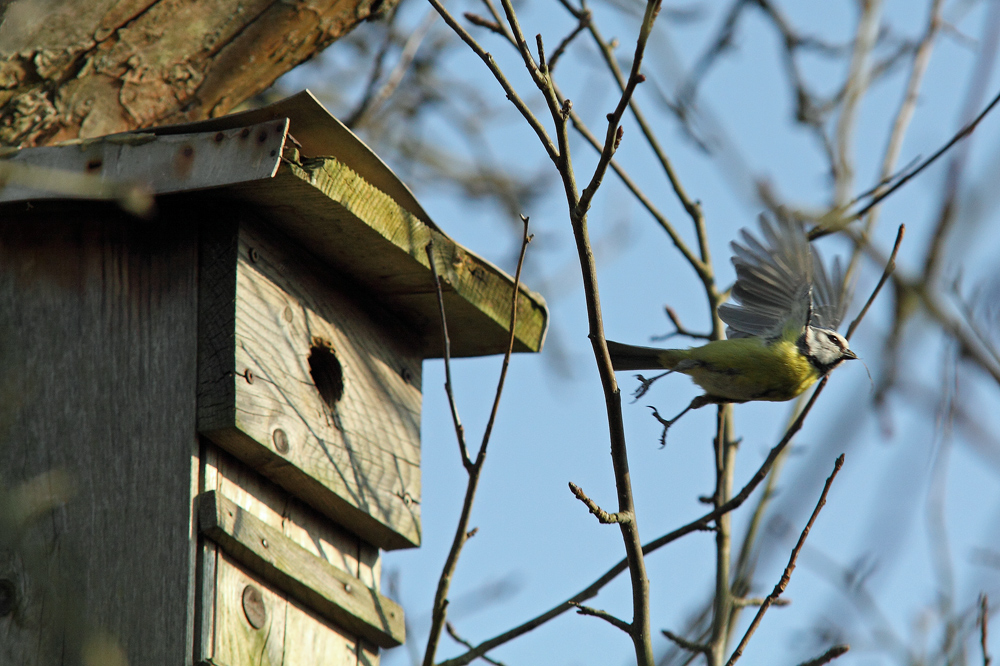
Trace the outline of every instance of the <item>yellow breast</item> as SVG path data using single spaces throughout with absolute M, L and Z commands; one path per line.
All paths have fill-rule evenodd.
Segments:
M 684 350 L 678 350 L 673 369 L 688 375 L 712 397 L 738 402 L 754 400 L 783 401 L 796 397 L 814 383 L 820 376 L 818 371 L 799 350 L 793 341 L 782 339 L 769 344 L 759 338 L 738 338 L 729 340 L 714 341 L 700 347 Z

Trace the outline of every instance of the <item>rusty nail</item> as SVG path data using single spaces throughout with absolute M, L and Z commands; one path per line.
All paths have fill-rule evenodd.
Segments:
M 246 380 L 248 384 L 253 384 L 254 380 L 253 372 L 247 367 L 244 371 L 243 375 Z
M 194 152 L 193 146 L 187 145 L 182 148 L 182 155 L 187 158 L 193 157 Z
M 267 134 L 266 130 L 263 130 L 259 133 L 258 138 L 258 142 L 263 143 L 267 140 Z
M 100 170 L 104 162 L 100 159 L 92 159 L 87 163 L 86 168 L 89 171 Z
M 249 137 L 250 133 L 250 129 L 248 128 L 244 128 L 241 132 L 239 137 L 245 139 Z
M 250 247 L 248 253 L 249 257 L 252 262 L 256 263 L 259 259 L 259 254 L 256 248 Z
M 279 428 L 274 431 L 272 438 L 275 448 L 279 453 L 286 454 L 290 449 L 287 435 L 283 429 Z
M 0 617 L 5 617 L 13 612 L 16 604 L 16 588 L 12 580 L 6 579 L 0 579 Z
M 242 595 L 242 604 L 245 615 L 250 625 L 255 629 L 259 630 L 266 624 L 267 618 L 267 613 L 265 604 L 260 589 L 252 585 L 248 585 L 244 587 Z
M 290 306 L 286 306 L 283 313 L 286 322 L 291 323 L 293 320 L 293 312 Z
M 214 138 L 216 142 L 221 142 L 224 140 L 225 136 L 223 132 L 218 132 L 215 136 Z

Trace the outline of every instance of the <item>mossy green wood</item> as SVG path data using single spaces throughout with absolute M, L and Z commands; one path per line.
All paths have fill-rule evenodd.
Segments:
M 266 581 L 286 592 L 347 631 L 361 636 L 382 647 L 394 647 L 402 644 L 405 634 L 402 609 L 394 602 L 363 585 L 361 581 L 317 557 L 283 535 L 281 531 L 269 525 L 224 496 L 214 491 L 199 496 L 199 529 L 218 543 L 229 555 Z
M 334 157 L 300 158 L 295 150 L 286 150 L 286 158 L 273 179 L 233 187 L 239 198 L 257 203 L 271 216 L 281 219 L 280 227 L 324 260 L 386 301 L 387 308 L 400 310 L 400 315 L 413 323 L 423 357 L 441 357 L 443 348 L 436 292 L 425 247 L 432 242 L 436 270 L 442 279 L 452 356 L 471 356 L 502 353 L 508 345 L 512 290 L 511 278 L 498 268 L 465 249 L 444 234 L 429 226 Z M 514 351 L 539 351 L 544 341 L 549 318 L 543 297 L 523 287 L 519 289 Z

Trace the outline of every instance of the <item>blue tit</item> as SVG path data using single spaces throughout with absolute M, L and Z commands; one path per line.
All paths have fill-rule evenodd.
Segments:
M 776 223 L 761 215 L 762 242 L 746 229 L 741 230 L 742 242 L 731 243 L 737 279 L 732 291 L 733 302 L 720 305 L 719 316 L 727 324 L 726 339 L 687 349 L 660 349 L 607 342 L 614 370 L 664 369 L 689 375 L 706 393 L 693 400 L 688 410 L 712 403 L 739 403 L 758 400 L 779 401 L 793 399 L 846 360 L 858 358 L 836 329 L 844 317 L 847 303 L 844 275 L 838 260 L 829 276 L 818 254 L 810 244 L 800 221 L 779 217 Z

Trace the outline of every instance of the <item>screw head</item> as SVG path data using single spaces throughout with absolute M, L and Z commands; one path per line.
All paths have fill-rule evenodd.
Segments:
M 250 261 L 256 263 L 259 259 L 259 254 L 258 249 L 250 247 L 248 253 Z

